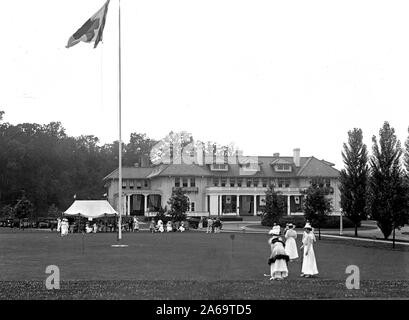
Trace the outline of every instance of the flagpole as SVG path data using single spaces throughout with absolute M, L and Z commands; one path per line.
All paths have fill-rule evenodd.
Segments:
M 119 30 L 118 39 L 118 52 L 119 56 L 118 63 L 118 94 L 119 92 L 118 98 L 119 120 L 119 167 L 118 172 L 119 176 L 118 187 L 118 205 L 119 209 L 118 230 L 118 241 L 122 240 L 122 150 L 121 127 L 121 21 L 120 0 L 119 0 L 118 7 L 118 27 L 119 25 L 118 32 Z

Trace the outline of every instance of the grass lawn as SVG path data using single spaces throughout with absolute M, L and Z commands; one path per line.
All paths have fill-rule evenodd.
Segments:
M 255 299 L 366 298 L 409 298 L 409 246 L 398 246 L 392 251 L 391 245 L 351 240 L 322 239 L 314 245 L 320 275 L 313 279 L 300 278 L 301 260 L 289 263 L 289 278 L 281 282 L 271 282 L 262 274 L 270 272 L 267 262 L 270 251 L 265 234 L 236 234 L 233 241 L 230 233 L 210 234 L 199 232 L 152 234 L 145 232 L 123 234 L 123 243 L 130 245 L 125 248 L 112 248 L 110 244 L 116 244 L 116 235 L 112 233 L 86 234 L 75 234 L 62 238 L 51 232 L 34 230 L 20 231 L 0 227 L 0 299 L 139 299 Z M 47 291 L 45 287 L 47 265 L 58 265 L 61 273 L 61 290 Z M 345 288 L 346 267 L 352 264 L 360 267 L 361 285 L 359 290 L 349 290 Z

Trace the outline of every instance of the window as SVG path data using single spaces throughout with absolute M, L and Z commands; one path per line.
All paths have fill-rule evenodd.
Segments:
M 210 168 L 211 168 L 212 171 L 228 171 L 228 165 L 224 163 L 216 163 L 212 164 Z
M 129 182 L 129 187 L 130 189 L 134 189 L 134 182 L 135 181 L 131 180 Z
M 237 185 L 238 187 L 242 187 L 242 179 L 238 178 L 237 181 Z
M 258 177 L 257 179 L 256 177 L 254 180 L 253 178 L 254 187 L 258 187 L 259 181 Z
M 137 189 L 141 189 L 141 185 L 142 186 L 140 181 L 137 181 L 136 183 L 136 187 Z
M 226 185 L 226 178 L 222 178 L 221 181 L 221 187 L 225 187 Z
M 125 189 L 127 185 L 127 181 L 126 180 L 122 180 L 122 189 Z
M 148 180 L 144 180 L 144 187 L 147 188 L 148 186 Z
M 191 187 L 195 187 L 196 186 L 195 183 L 195 178 L 191 178 L 190 181 L 190 185 Z
M 251 187 L 251 179 L 247 179 L 246 185 L 247 187 Z
M 291 172 L 291 165 L 289 164 L 276 164 L 275 167 L 275 171 L 286 172 Z
M 190 205 L 190 211 L 193 212 L 195 211 L 195 202 L 191 202 Z
M 267 180 L 268 179 L 263 178 L 262 181 L 262 187 L 266 188 L 268 183 Z
M 188 179 L 187 178 L 183 178 L 182 181 L 182 186 L 184 187 L 188 187 Z
M 286 179 L 278 179 L 278 188 L 286 188 L 290 187 L 290 180 Z
M 180 187 L 180 178 L 175 178 L 175 187 Z
M 235 178 L 231 178 L 229 179 L 230 187 L 234 187 L 235 185 Z
M 317 178 L 313 178 L 310 180 L 310 184 L 313 185 L 317 185 L 317 186 L 322 188 L 325 184 L 326 187 L 330 187 L 330 179 Z
M 219 178 L 214 178 L 213 181 L 213 185 L 216 187 L 220 186 L 219 185 Z

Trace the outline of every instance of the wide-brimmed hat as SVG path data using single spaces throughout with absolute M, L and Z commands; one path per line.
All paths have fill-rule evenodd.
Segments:
M 289 224 L 287 225 L 289 228 L 293 228 L 295 226 L 291 223 L 287 223 Z
M 310 223 L 308 221 L 304 227 L 304 229 L 308 229 L 312 230 L 312 227 Z

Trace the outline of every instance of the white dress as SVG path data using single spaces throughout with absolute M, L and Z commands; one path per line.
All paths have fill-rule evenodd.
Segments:
M 67 221 L 63 221 L 61 224 L 61 235 L 64 236 L 68 234 L 68 228 L 69 226 Z
M 167 223 L 167 230 L 165 231 L 170 232 L 172 231 L 172 224 L 171 223 Z
M 295 230 L 291 229 L 286 232 L 285 237 L 287 239 L 285 245 L 285 250 L 291 260 L 296 259 L 299 257 L 296 243 L 297 234 Z
M 305 234 L 303 238 L 303 242 L 304 250 L 302 268 L 302 274 L 307 275 L 313 275 L 318 274 L 318 271 L 316 263 L 315 255 L 313 247 L 314 238 L 315 238 L 312 232 L 308 233 L 310 234 Z M 308 255 L 306 254 L 308 251 Z
M 164 228 L 162 220 L 159 220 L 158 223 L 158 231 L 160 232 L 164 232 Z
M 282 238 L 274 237 L 269 240 L 271 248 L 271 255 L 269 260 L 270 268 L 270 273 L 271 279 L 281 279 L 287 277 L 288 275 L 287 261 L 286 261 L 285 257 L 289 258 L 285 250 L 284 245 L 281 239 Z

